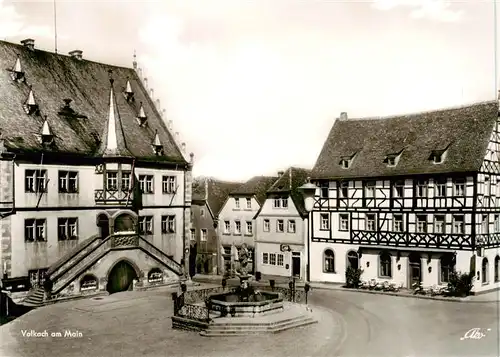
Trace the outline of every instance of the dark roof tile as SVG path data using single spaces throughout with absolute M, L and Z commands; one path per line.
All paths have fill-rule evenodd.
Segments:
M 255 176 L 240 186 L 236 189 L 230 192 L 230 195 L 236 196 L 241 195 L 251 195 L 255 196 L 260 205 L 265 201 L 267 191 L 279 177 L 263 176 Z

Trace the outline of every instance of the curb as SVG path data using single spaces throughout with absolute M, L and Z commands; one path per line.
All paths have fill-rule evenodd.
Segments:
M 472 303 L 496 303 L 500 302 L 500 300 L 495 300 L 487 301 L 485 300 L 481 301 L 475 300 L 471 300 L 470 296 L 464 298 L 450 297 L 449 298 L 436 296 L 417 295 L 409 294 L 404 294 L 392 292 L 376 291 L 371 290 L 353 289 L 338 287 L 319 286 L 313 283 L 311 285 L 312 288 L 323 290 L 331 290 L 360 293 L 382 295 L 386 295 L 390 296 L 399 297 L 421 299 L 434 300 L 451 302 Z

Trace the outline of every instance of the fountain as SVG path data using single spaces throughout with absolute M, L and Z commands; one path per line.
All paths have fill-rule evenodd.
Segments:
M 213 295 L 209 297 L 211 309 L 214 311 L 220 311 L 222 318 L 230 314 L 234 317 L 237 316 L 253 316 L 279 310 L 283 310 L 283 298 L 277 293 L 256 291 L 248 282 L 253 277 L 248 272 L 247 268 L 249 254 L 246 244 L 243 244 L 239 255 L 240 265 L 240 273 L 237 274 L 240 280 L 240 286 L 233 292 L 222 293 Z

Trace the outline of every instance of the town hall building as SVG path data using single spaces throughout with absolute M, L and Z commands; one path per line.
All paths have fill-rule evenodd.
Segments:
M 473 292 L 477 293 L 500 288 L 500 167 L 499 163 L 500 147 L 499 112 L 498 102 L 491 101 L 455 108 L 382 118 L 350 119 L 345 112 L 335 121 L 311 174 L 311 179 L 318 187 L 311 222 L 310 274 L 312 281 L 345 283 L 345 272 L 348 266 L 363 269 L 362 280 L 387 281 L 405 287 L 411 287 L 421 282 L 423 286 L 444 285 L 449 281 L 450 273 L 454 270 L 475 275 Z
M 135 59 L 132 69 L 84 60 L 80 50 L 71 51 L 69 56 L 37 50 L 33 39 L 26 39 L 21 45 L 0 41 L 0 213 L 2 290 L 17 301 L 31 291 L 24 302 L 34 305 L 43 303 L 44 293 L 54 298 L 86 294 L 109 293 L 130 289 L 133 284 L 144 287 L 175 282 L 184 274 L 189 250 L 192 155 L 186 155 L 185 148 L 166 125 L 161 114 L 159 105 L 148 92 L 147 79 L 142 79 Z

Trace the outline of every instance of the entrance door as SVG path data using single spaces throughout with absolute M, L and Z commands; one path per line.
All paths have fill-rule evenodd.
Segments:
M 108 217 L 104 214 L 100 214 L 98 218 L 98 225 L 101 238 L 105 238 L 109 236 L 110 233 L 109 228 L 109 221 Z
M 420 255 L 416 253 L 412 253 L 409 257 L 409 281 L 410 289 L 415 284 L 416 284 L 420 283 L 422 279 L 421 272 L 421 259 Z
M 131 290 L 133 285 L 133 280 L 137 278 L 137 274 L 130 264 L 124 261 L 121 261 L 115 265 L 111 271 L 108 278 L 107 290 L 110 294 L 123 291 Z
M 300 256 L 292 256 L 292 275 L 295 276 L 300 277 L 301 260 Z

